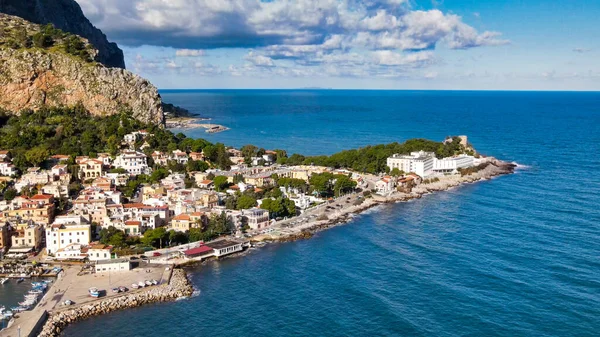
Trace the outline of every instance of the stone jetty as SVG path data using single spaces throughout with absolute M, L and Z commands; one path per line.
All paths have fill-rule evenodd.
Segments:
M 172 301 L 177 299 L 191 296 L 193 292 L 193 288 L 188 279 L 184 270 L 180 269 L 174 269 L 171 277 L 169 283 L 153 287 L 150 287 L 140 291 L 135 291 L 125 295 L 106 299 L 63 310 L 50 313 L 46 322 L 38 336 L 45 337 L 55 337 L 60 335 L 68 325 L 81 320 L 119 310 L 136 307 L 147 304 L 161 302 Z

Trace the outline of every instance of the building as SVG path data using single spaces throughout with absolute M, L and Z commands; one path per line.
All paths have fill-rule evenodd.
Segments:
M 161 183 L 164 187 L 169 188 L 180 189 L 185 188 L 185 174 L 175 173 L 171 173 L 170 175 L 165 178 L 161 180 Z
M 208 246 L 204 245 L 202 245 L 202 246 L 190 249 L 183 252 L 186 258 L 202 259 L 214 256 L 214 249 Z
M 10 176 L 8 177 L 15 175 L 17 172 L 16 168 L 12 163 L 3 161 L 1 162 L 0 163 L 0 175 L 5 176 Z
M 87 249 L 86 245 L 84 245 L 77 243 L 73 243 L 59 249 L 54 253 L 55 259 L 60 260 L 83 260 L 87 258 Z
M 129 259 L 124 258 L 120 259 L 116 259 L 102 260 L 96 262 L 95 268 L 95 272 L 97 273 L 118 272 L 127 271 L 131 270 L 131 263 Z
M 385 176 L 380 180 L 375 183 L 375 185 L 376 193 L 382 195 L 386 195 L 390 193 L 394 190 L 395 185 L 395 181 L 393 177 L 389 176 Z
M 243 250 L 242 243 L 226 240 L 220 240 L 213 242 L 205 244 L 214 250 L 214 256 L 218 257 L 238 252 Z
M 270 225 L 269 216 L 269 212 L 265 210 L 258 208 L 252 208 L 254 209 L 244 210 L 242 215 L 247 218 L 247 223 L 250 228 L 254 230 L 265 228 Z
M 204 160 L 204 154 L 200 152 L 191 152 L 189 155 L 190 159 L 195 161 L 199 161 Z
M 30 248 L 37 251 L 41 247 L 44 230 L 42 226 L 34 224 L 31 222 L 24 222 L 26 223 L 21 223 L 15 226 L 15 230 L 12 237 L 12 243 L 11 248 Z
M 101 244 L 93 244 L 88 247 L 87 254 L 89 261 L 95 261 L 106 260 L 111 259 L 112 247 L 112 246 Z
M 14 199 L 6 209 L 0 213 L 0 219 L 18 218 L 24 221 L 29 221 L 30 219 L 33 223 L 46 225 L 51 223 L 54 218 L 55 205 L 54 204 L 54 196 L 46 194 L 37 194 L 30 198 L 24 196 L 20 196 Z
M 126 170 L 130 175 L 138 175 L 140 174 L 151 173 L 147 164 L 147 158 L 145 154 L 141 152 L 135 151 L 126 151 L 121 154 L 117 156 L 113 164 L 117 168 L 122 168 Z
M 176 216 L 171 220 L 171 224 L 170 228 L 176 231 L 184 232 L 188 231 L 193 228 L 201 228 L 208 223 L 208 217 L 204 213 L 200 212 L 195 212 L 190 214 L 180 214 Z
M 421 151 L 417 152 L 413 152 L 409 155 L 403 155 L 395 154 L 387 159 L 387 165 L 391 171 L 395 168 L 406 173 L 413 172 L 422 177 L 430 176 L 433 172 L 433 166 L 435 157 L 433 153 Z
M 172 151 L 171 157 L 170 159 L 178 163 L 182 164 L 186 164 L 188 161 L 188 157 L 187 153 L 179 150 L 174 150 L 175 151 Z
M 434 158 L 434 162 L 433 171 L 439 173 L 457 173 L 458 169 L 470 167 L 474 166 L 474 157 L 466 155 L 458 155 L 460 156 L 451 157 L 440 159 Z
M 134 133 L 130 133 L 125 135 L 124 137 L 124 141 L 127 143 L 131 144 L 136 142 L 138 140 L 139 136 L 139 134 L 135 132 Z
M 166 166 L 168 164 L 169 156 L 166 154 L 162 152 L 158 151 L 154 151 L 151 156 L 155 164 L 162 166 Z
M 52 225 L 46 228 L 46 238 L 47 254 L 54 254 L 59 250 L 66 247 L 70 244 L 74 243 L 84 245 L 88 245 L 91 238 L 91 227 L 89 223 L 80 216 L 58 216 Z
M 79 175 L 80 179 L 85 180 L 98 178 L 98 177 L 102 176 L 102 172 L 103 162 L 99 160 L 95 159 L 90 159 L 82 161 L 79 165 Z
M 11 242 L 9 234 L 8 226 L 7 224 L 4 224 L 0 225 L 0 251 L 4 252 L 6 249 L 10 247 Z

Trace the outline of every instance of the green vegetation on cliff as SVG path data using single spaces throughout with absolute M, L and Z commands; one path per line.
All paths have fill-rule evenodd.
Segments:
M 0 47 L 18 50 L 19 49 L 30 49 L 34 48 L 56 52 L 62 52 L 76 57 L 87 62 L 93 62 L 95 51 L 93 47 L 84 39 L 74 34 L 68 33 L 56 28 L 51 24 L 40 26 L 8 16 L 2 15 L 0 18 Z

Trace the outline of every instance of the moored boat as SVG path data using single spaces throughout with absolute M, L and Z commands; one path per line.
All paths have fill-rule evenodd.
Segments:
M 119 293 L 120 291 L 118 287 L 113 288 L 111 289 L 113 293 Z
M 138 284 L 140 288 L 144 288 L 146 286 L 145 282 L 141 281 L 139 281 Z
M 22 278 L 18 278 L 16 282 L 19 283 L 23 282 L 24 280 L 24 278 L 20 277 Z
M 0 280 L 0 284 L 4 284 L 8 282 L 9 280 L 9 278 L 1 278 Z
M 153 284 L 151 281 L 147 280 L 144 281 L 144 282 L 146 286 L 152 286 Z
M 152 280 L 151 281 L 153 285 L 158 285 L 158 281 L 154 279 Z
M 138 289 L 139 287 L 140 286 L 136 283 L 134 283 L 130 286 L 134 289 Z

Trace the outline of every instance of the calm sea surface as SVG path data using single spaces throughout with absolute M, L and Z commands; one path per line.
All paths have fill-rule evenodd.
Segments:
M 233 130 L 210 136 L 199 130 L 186 130 L 187 135 L 238 146 L 250 143 L 267 148 L 281 148 L 306 154 L 327 154 L 348 148 L 419 137 L 440 140 L 449 135 L 466 134 L 480 152 L 526 165 L 515 174 L 429 196 L 412 202 L 378 207 L 361 215 L 347 225 L 322 232 L 310 240 L 268 246 L 245 257 L 215 262 L 189 270 L 200 295 L 190 299 L 123 311 L 81 322 L 67 329 L 66 336 L 226 336 L 598 336 L 600 332 L 600 102 L 600 93 L 355 91 L 163 91 L 165 100 L 212 118 L 217 123 L 229 126 Z

